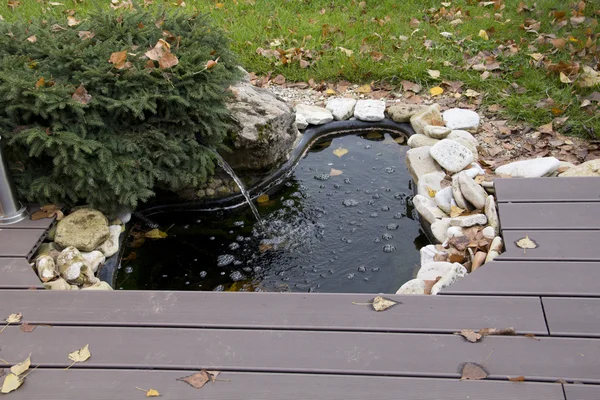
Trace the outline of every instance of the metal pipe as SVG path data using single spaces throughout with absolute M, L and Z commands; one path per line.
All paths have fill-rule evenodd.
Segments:
M 26 209 L 17 199 L 15 190 L 9 173 L 4 154 L 2 136 L 0 136 L 0 225 L 6 225 L 19 222 L 28 216 Z

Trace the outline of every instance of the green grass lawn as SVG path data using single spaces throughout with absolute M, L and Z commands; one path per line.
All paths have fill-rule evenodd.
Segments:
M 283 74 L 288 81 L 333 81 L 346 80 L 357 83 L 374 83 L 401 88 L 402 79 L 423 85 L 425 94 L 432 87 L 440 85 L 448 90 L 443 81 L 463 81 L 462 92 L 472 89 L 480 93 L 483 106 L 500 104 L 503 117 L 524 121 L 534 126 L 546 124 L 558 117 L 570 117 L 565 125 L 571 134 L 587 137 L 594 133 L 600 138 L 600 120 L 597 116 L 598 100 L 587 105 L 586 97 L 599 90 L 600 86 L 579 87 L 584 64 L 597 72 L 600 53 L 598 19 L 600 15 L 598 3 L 549 0 L 506 0 L 488 1 L 462 0 L 445 2 L 429 0 L 218 0 L 185 0 L 184 9 L 209 13 L 217 25 L 227 32 L 245 68 L 258 74 Z M 20 0 L 13 9 L 3 0 L 0 4 L 0 13 L 6 21 L 22 18 L 40 17 L 52 13 L 64 19 L 66 27 L 68 10 L 74 10 L 76 19 L 84 19 L 89 11 L 96 7 L 109 7 L 110 0 L 57 1 L 61 6 L 45 0 Z M 181 0 L 154 0 L 152 6 L 182 7 Z M 427 70 L 440 71 L 440 78 L 432 78 Z M 272 57 L 273 50 L 284 53 L 283 57 Z M 564 80 L 572 83 L 561 83 L 561 70 Z M 296 55 L 287 59 L 285 53 Z M 554 102 L 540 102 L 549 98 Z

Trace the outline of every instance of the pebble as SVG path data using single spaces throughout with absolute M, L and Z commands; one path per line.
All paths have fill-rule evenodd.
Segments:
M 450 215 L 452 205 L 456 205 L 453 195 L 452 187 L 446 187 L 436 192 L 434 199 L 438 207 L 446 213 Z
M 296 107 L 296 113 L 301 115 L 305 120 L 308 124 L 317 125 L 321 125 L 332 121 L 333 117 L 332 113 L 328 110 L 321 107 L 302 104 L 298 104 Z
M 485 225 L 487 222 L 487 217 L 483 214 L 471 214 L 473 215 L 461 216 L 451 218 L 450 225 L 453 226 L 466 227 L 470 227 L 476 225 Z
M 469 132 L 465 130 L 451 130 L 447 137 L 448 139 L 452 139 L 452 140 L 460 138 L 469 141 L 473 146 L 477 147 L 479 143 L 478 142 L 476 138 Z
M 421 279 L 413 279 L 403 284 L 397 291 L 396 294 L 409 295 L 423 295 L 425 292 L 425 282 Z
M 357 102 L 355 99 L 349 98 L 335 98 L 328 101 L 326 107 L 332 114 L 335 120 L 346 120 L 353 116 L 355 106 Z
M 480 165 L 476 163 L 472 163 L 470 168 L 463 171 L 466 174 L 471 178 L 474 178 L 479 175 L 485 175 L 485 170 L 482 169 Z
M 454 262 L 453 269 L 442 277 L 431 289 L 431 295 L 436 295 L 443 289 L 450 286 L 460 279 L 467 275 L 467 271 L 465 267 L 460 264 Z
M 426 125 L 423 129 L 425 135 L 432 138 L 437 139 L 441 139 L 445 138 L 451 133 L 451 129 L 448 128 L 443 126 L 430 125 Z
M 450 226 L 447 231 L 446 235 L 448 239 L 455 237 L 460 237 L 464 236 L 464 233 L 461 227 L 457 226 Z
M 596 160 L 591 160 L 577 166 L 573 166 L 566 171 L 560 174 L 559 177 L 575 177 L 600 176 L 600 159 L 594 159 Z
M 413 129 L 417 134 L 425 134 L 424 128 L 429 125 L 436 125 L 443 121 L 442 116 L 439 110 L 440 108 L 438 104 L 435 104 L 430 106 L 421 112 L 413 115 L 410 119 L 410 122 Z
M 486 263 L 493 260 L 496 257 L 502 252 L 503 244 L 502 238 L 498 236 L 496 236 L 492 241 L 491 245 L 490 243 L 489 251 L 486 257 L 485 261 Z
M 443 243 L 447 238 L 447 231 L 450 226 L 451 218 L 443 218 L 438 220 L 431 224 L 431 231 L 434 237 L 438 243 Z
M 385 102 L 380 100 L 357 100 L 354 110 L 354 117 L 361 121 L 374 122 L 383 120 L 385 117 Z
M 430 154 L 439 164 L 443 168 L 450 172 L 457 172 L 462 170 L 474 161 L 474 157 L 473 152 L 463 145 L 453 140 L 443 139 L 430 148 Z
M 433 158 L 430 154 L 430 149 L 433 147 L 426 146 L 415 148 L 407 151 L 405 161 L 408 169 L 415 184 L 418 184 L 420 177 L 428 173 L 435 172 L 441 172 L 442 170 L 440 166 Z
M 496 203 L 493 196 L 489 195 L 486 199 L 484 210 L 485 214 L 487 218 L 489 227 L 493 228 L 495 236 L 499 234 L 499 219 L 497 211 Z
M 460 130 L 475 131 L 479 128 L 480 119 L 479 115 L 475 112 L 470 110 L 455 108 L 444 111 L 442 114 L 442 117 L 447 127 L 453 130 Z
M 488 197 L 487 193 L 484 189 L 465 173 L 462 172 L 458 174 L 458 179 L 460 187 L 461 192 L 466 200 L 468 200 L 476 209 L 480 209 L 482 210 L 485 206 L 487 197 Z
M 482 231 L 484 238 L 492 240 L 496 235 L 496 233 L 494 227 L 490 226 L 486 226 Z M 454 227 L 452 228 L 456 228 L 458 227 Z
M 422 134 L 415 134 L 411 136 L 410 136 L 407 142 L 408 146 L 412 148 L 416 148 L 426 146 L 432 146 L 438 142 L 439 142 L 439 140 Z
M 437 220 L 442 218 L 449 217 L 442 210 L 438 208 L 435 202 L 431 199 L 421 195 L 416 195 L 413 199 L 413 203 L 416 209 L 423 219 L 432 224 Z
M 427 264 L 435 262 L 434 261 L 434 256 L 440 252 L 436 249 L 436 246 L 431 244 L 423 247 L 420 250 L 420 257 L 421 267 L 422 267 Z
M 444 172 L 439 171 L 426 174 L 421 177 L 417 185 L 417 193 L 423 196 L 427 197 L 431 197 L 431 190 L 435 191 L 436 193 L 442 189 L 441 184 L 444 179 L 446 175 Z
M 408 104 L 397 104 L 387 108 L 387 113 L 393 121 L 398 122 L 409 122 L 411 117 L 414 115 L 424 111 L 427 109 L 427 106 Z
M 297 113 L 296 115 L 295 122 L 298 129 L 301 130 L 306 129 L 308 125 L 308 123 L 303 115 Z
M 458 207 L 463 209 L 466 210 L 470 210 L 470 209 L 469 205 L 464 197 L 460 188 L 459 178 L 458 174 L 454 174 L 452 178 L 452 190 L 454 199 Z
M 438 277 L 442 277 L 456 269 L 456 265 L 463 266 L 459 264 L 455 264 L 448 262 L 432 262 L 422 266 L 418 272 L 416 277 L 419 279 L 428 280 L 434 280 Z
M 553 157 L 543 157 L 534 159 L 524 160 L 513 162 L 496 168 L 495 173 L 499 175 L 508 175 L 514 178 L 533 178 L 540 177 L 551 174 L 557 170 L 560 165 L 560 161 Z

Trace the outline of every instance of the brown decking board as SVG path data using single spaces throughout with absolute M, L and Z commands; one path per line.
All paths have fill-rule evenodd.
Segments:
M 11 313 L 15 304 L 28 311 L 25 317 L 29 323 L 61 325 L 197 327 L 212 328 L 254 328 L 304 330 L 337 330 L 384 332 L 453 332 L 468 328 L 477 329 L 490 326 L 512 326 L 520 333 L 547 334 L 543 311 L 539 299 L 529 298 L 473 297 L 454 297 L 445 299 L 437 296 L 385 296 L 401 303 L 382 313 L 375 312 L 370 305 L 353 305 L 352 302 L 365 303 L 371 301 L 375 295 L 355 294 L 248 293 L 125 291 L 106 292 L 84 291 L 76 293 L 60 291 L 40 291 L 32 294 L 24 291 L 6 293 L 0 291 L 0 316 Z M 52 304 L 51 308 L 39 306 L 43 304 Z
M 600 337 L 600 298 L 558 298 L 544 297 L 542 300 L 550 333 L 554 336 L 571 336 L 594 337 Z M 600 340 L 597 345 L 600 346 Z
M 541 231 L 527 230 L 502 230 L 506 251 L 495 259 L 501 261 L 507 260 L 514 261 L 533 260 L 556 261 L 600 261 L 600 230 L 592 231 L 566 230 L 545 230 Z M 532 249 L 524 249 L 517 247 L 516 242 L 520 239 L 527 236 L 537 244 L 538 248 Z
M 7 229 L 3 227 L 0 227 L 0 257 L 16 257 L 25 258 L 29 256 L 33 249 L 37 247 L 42 238 L 46 233 L 47 229 Z
M 32 374 L 23 387 L 11 394 L 11 399 L 40 399 L 39 394 L 44 393 L 43 400 L 127 400 L 145 398 L 143 393 L 135 388 L 156 389 L 164 400 L 193 400 L 200 399 L 223 400 L 243 400 L 266 399 L 297 400 L 313 399 L 326 400 L 436 400 L 440 399 L 451 400 L 479 399 L 492 400 L 564 400 L 562 385 L 554 383 L 544 383 L 484 381 L 460 381 L 456 379 L 430 379 L 414 378 L 295 374 L 222 372 L 217 378 L 224 380 L 208 384 L 198 390 L 176 379 L 190 375 L 192 371 L 84 370 L 71 369 L 67 371 L 39 369 Z
M 528 296 L 577 296 L 600 297 L 600 262 L 562 262 L 540 261 L 501 261 L 497 259 L 485 264 L 465 279 L 462 279 L 439 293 L 443 295 L 471 295 Z
M 600 400 L 600 386 L 585 385 L 577 384 L 564 384 L 564 389 L 566 400 Z
M 27 261 L 22 258 L 0 258 L 0 289 L 27 289 L 31 287 L 41 288 L 42 284 Z M 0 294 L 2 297 L 5 306 L 9 304 L 15 304 L 10 292 L 5 292 L 0 290 Z
M 1 357 L 6 360 L 23 360 L 31 353 L 35 364 L 44 367 L 66 368 L 70 363 L 67 354 L 89 344 L 92 357 L 81 367 L 90 368 L 163 369 L 187 369 L 196 370 L 200 368 L 246 372 L 273 372 L 347 374 L 460 378 L 460 365 L 465 362 L 483 363 L 492 378 L 505 380 L 507 376 L 524 376 L 527 381 L 553 382 L 561 378 L 589 383 L 600 383 L 599 365 L 600 347 L 594 339 L 544 337 L 533 339 L 527 337 L 488 336 L 478 343 L 470 343 L 459 335 L 384 333 L 300 331 L 156 328 L 52 327 L 38 326 L 32 333 L 25 333 L 15 326 L 8 326 L 3 333 Z
M 573 203 L 499 203 L 498 208 L 503 230 L 600 230 L 600 201 L 592 203 L 587 202 Z
M 498 202 L 528 202 L 532 203 L 539 202 L 596 202 L 600 201 L 600 178 L 594 177 L 580 177 L 558 178 L 517 178 L 495 179 L 494 185 Z

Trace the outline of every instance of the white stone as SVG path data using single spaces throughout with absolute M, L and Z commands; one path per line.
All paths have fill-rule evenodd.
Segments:
M 460 237 L 464 236 L 464 233 L 461 227 L 457 226 L 450 226 L 448 229 L 446 234 L 448 239 L 455 237 Z
M 384 101 L 378 100 L 357 100 L 354 110 L 354 117 L 361 121 L 374 122 L 383 120 L 385 117 L 385 110 L 386 106 Z
M 105 255 L 100 251 L 96 251 L 89 252 L 81 252 L 81 254 L 86 261 L 89 267 L 93 273 L 96 273 L 98 269 L 106 260 Z
M 54 259 L 48 255 L 40 255 L 36 260 L 36 267 L 37 273 L 39 277 L 42 282 L 48 282 L 53 280 L 59 276 L 58 270 L 57 270 Z
M 458 138 L 466 140 L 470 142 L 473 146 L 477 147 L 479 144 L 476 138 L 469 132 L 465 130 L 453 130 L 448 134 L 447 138 L 449 139 L 453 139 L 453 140 Z
M 486 200 L 484 211 L 488 221 L 488 225 L 493 228 L 496 235 L 498 235 L 499 231 L 499 217 L 497 211 L 496 203 L 493 196 L 489 195 Z
M 132 210 L 128 208 L 123 208 L 117 212 L 116 216 L 123 224 L 127 224 L 131 219 L 132 215 Z
M 412 295 L 423 295 L 425 292 L 425 282 L 421 279 L 412 279 L 401 286 L 395 294 Z
M 471 214 L 473 215 L 461 216 L 451 218 L 450 224 L 451 226 L 468 227 L 476 225 L 485 225 L 487 222 L 487 217 L 483 214 Z
M 80 290 L 113 290 L 113 289 L 107 282 L 103 281 L 100 281 L 90 286 L 84 287 Z
M 503 246 L 503 242 L 501 238 L 498 236 L 496 236 L 490 245 L 490 250 L 487 255 L 485 261 L 485 263 L 491 261 L 499 255 L 502 251 Z
M 484 189 L 465 173 L 462 172 L 458 174 L 458 179 L 460 186 L 461 192 L 466 200 L 470 202 L 476 209 L 483 209 L 485 206 L 487 197 L 488 197 L 487 193 Z
M 428 108 L 427 106 L 410 104 L 395 104 L 395 105 L 388 107 L 386 111 L 392 120 L 396 122 L 409 122 L 411 117 L 416 114 L 420 113 L 424 111 Z
M 450 286 L 460 279 L 466 276 L 467 272 L 466 268 L 463 265 L 456 263 L 453 264 L 453 269 L 442 277 L 431 289 L 431 295 L 437 295 L 441 290 Z
M 470 168 L 463 171 L 469 176 L 469 177 L 474 178 L 479 175 L 485 175 L 485 171 L 480 165 L 476 163 L 472 163 Z
M 470 110 L 455 108 L 446 110 L 446 111 L 441 115 L 447 127 L 453 130 L 460 130 L 475 131 L 479 128 L 480 119 L 479 115 L 475 112 Z
M 295 120 L 296 125 L 298 129 L 302 130 L 307 128 L 308 124 L 308 123 L 303 115 L 296 113 Z
M 470 210 L 470 207 L 463 195 L 460 188 L 459 178 L 458 174 L 456 174 L 452 176 L 452 186 L 453 196 L 456 203 L 458 207 L 463 209 L 466 210 Z
M 431 198 L 430 194 L 430 190 L 437 192 L 441 190 L 441 183 L 444 179 L 446 175 L 444 172 L 439 171 L 426 174 L 420 177 L 419 181 L 417 185 L 417 193 L 421 195 L 426 197 Z
M 451 131 L 452 130 L 448 128 L 443 126 L 430 125 L 426 125 L 423 130 L 425 135 L 436 139 L 442 139 L 448 136 Z
M 499 175 L 508 175 L 514 178 L 536 178 L 551 174 L 557 170 L 560 165 L 560 161 L 553 157 L 543 157 L 534 159 L 524 160 L 513 162 L 496 168 L 495 173 Z
M 463 138 L 458 137 L 460 138 L 448 139 L 454 141 L 462 145 L 467 148 L 472 152 L 474 161 L 475 160 L 479 160 L 479 156 L 477 146 L 474 145 L 469 141 Z
M 406 154 L 405 162 L 415 184 L 419 181 L 420 177 L 428 173 L 442 171 L 442 169 L 430 155 L 430 146 L 425 146 L 408 150 Z
M 416 278 L 424 280 L 434 280 L 438 277 L 442 277 L 450 272 L 456 268 L 454 264 L 449 262 L 432 262 L 422 266 L 418 272 Z
M 56 280 L 44 283 L 43 285 L 45 289 L 50 290 L 70 290 L 72 289 L 70 284 L 66 282 L 63 278 L 58 278 Z
M 300 114 L 305 120 L 308 124 L 317 125 L 321 125 L 333 121 L 333 116 L 330 111 L 324 108 L 316 106 L 301 104 L 296 105 L 296 115 Z
M 431 224 L 435 222 L 438 219 L 449 217 L 442 210 L 438 208 L 434 201 L 429 198 L 420 195 L 416 195 L 413 199 L 413 203 L 416 209 L 421 216 L 424 220 Z
M 354 109 L 356 104 L 356 100 L 351 98 L 335 98 L 328 101 L 326 107 L 332 114 L 335 120 L 346 120 L 354 115 Z
M 419 113 L 415 114 L 410 117 L 410 122 L 415 132 L 419 134 L 424 134 L 424 130 L 425 126 L 430 125 L 439 125 L 443 120 L 439 110 L 440 109 L 438 104 L 434 104 L 423 111 Z
M 408 146 L 412 148 L 416 148 L 426 146 L 431 146 L 435 144 L 440 141 L 438 139 L 434 139 L 428 136 L 421 134 L 414 134 L 409 137 L 409 138 L 407 142 Z
M 437 250 L 435 245 L 428 245 L 423 247 L 420 250 L 420 257 L 421 267 L 422 267 L 427 264 L 434 262 L 434 256 L 440 252 Z
M 442 218 L 437 220 L 431 224 L 431 231 L 434 237 L 438 243 L 443 243 L 447 238 L 446 236 L 448 228 L 450 227 L 450 220 L 452 219 L 445 217 L 447 218 Z
M 450 214 L 452 205 L 456 205 L 453 195 L 452 187 L 447 187 L 438 191 L 435 195 L 434 199 L 438 207 L 443 211 L 448 214 Z
M 447 139 L 443 139 L 430 148 L 430 155 L 436 160 L 440 166 L 450 172 L 456 172 L 460 171 L 469 165 L 474 161 L 474 157 L 472 151 L 463 145 L 453 140 Z
M 491 226 L 487 226 L 482 230 L 483 236 L 487 239 L 494 239 L 494 238 L 496 235 L 495 229 Z
M 596 160 L 591 160 L 577 166 L 574 166 L 559 175 L 561 177 L 575 177 L 600 176 L 600 159 L 594 159 Z
M 98 250 L 103 253 L 106 258 L 110 257 L 118 251 L 119 247 L 119 237 L 121 233 L 121 225 L 109 225 L 110 234 L 109 238 L 103 243 L 98 247 Z

